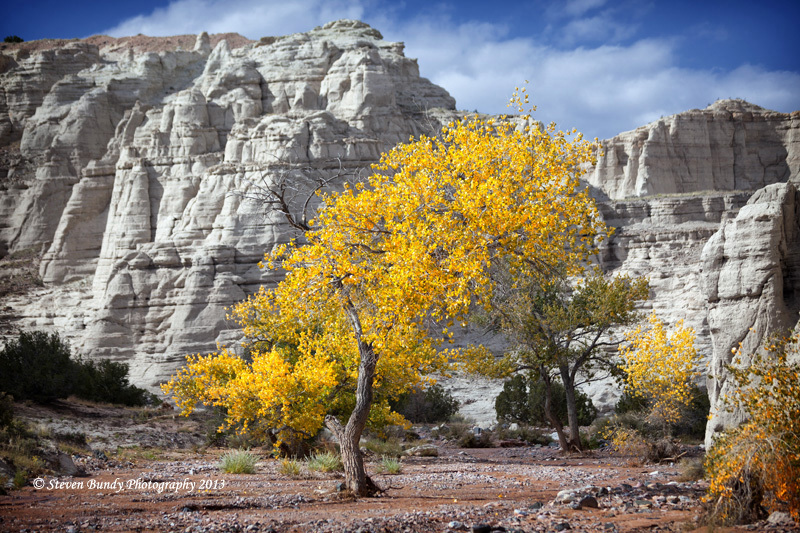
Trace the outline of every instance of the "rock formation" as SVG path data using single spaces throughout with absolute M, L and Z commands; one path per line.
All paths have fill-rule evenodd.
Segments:
M 264 208 L 262 187 L 282 183 L 301 193 L 322 179 L 358 179 L 383 152 L 412 135 L 436 132 L 443 123 L 459 116 L 448 92 L 421 78 L 415 61 L 404 57 L 402 43 L 385 42 L 376 30 L 357 21 L 337 21 L 306 33 L 249 41 L 235 34 L 121 39 L 99 36 L 87 39 L 0 45 L 0 257 L 38 255 L 43 286 L 24 296 L 8 296 L 1 306 L 21 326 L 59 329 L 83 354 L 129 362 L 135 383 L 153 385 L 169 376 L 187 353 L 205 352 L 237 339 L 236 327 L 226 321 L 225 309 L 275 278 L 256 267 L 264 252 L 291 236 L 286 225 Z M 728 100 L 662 119 L 603 142 L 603 152 L 586 179 L 607 222 L 617 230 L 600 259 L 605 270 L 649 276 L 653 290 L 649 305 L 671 324 L 683 318 L 698 331 L 698 347 L 712 362 L 711 398 L 717 401 L 726 384 L 722 366 L 739 339 L 752 348 L 771 330 L 798 322 L 798 193 L 792 184 L 800 182 L 800 113 L 775 113 L 742 101 Z M 617 391 L 604 387 L 592 390 L 597 403 L 612 405 Z M 715 418 L 714 429 L 730 421 Z
M 745 353 L 757 349 L 769 334 L 797 325 L 800 309 L 798 291 L 800 276 L 800 205 L 795 185 L 800 183 L 800 113 L 779 114 L 739 100 L 718 101 L 703 111 L 695 110 L 671 116 L 602 142 L 604 153 L 588 178 L 607 222 L 618 229 L 601 259 L 606 270 L 649 276 L 652 288 L 650 305 L 671 324 L 682 318 L 697 331 L 697 347 L 709 362 L 708 388 L 714 416 L 708 427 L 708 444 L 712 434 L 736 422 L 742 413 L 725 414 L 718 411 L 727 380 L 724 366 L 731 361 L 731 351 L 742 340 Z M 601 400 L 608 390 L 595 391 L 595 398 Z
M 420 76 L 416 62 L 403 56 L 403 43 L 385 42 L 377 31 L 358 21 L 337 21 L 303 34 L 264 39 L 232 48 L 225 38 L 211 48 L 212 37 L 201 33 L 192 49 L 135 52 L 136 47 L 153 48 L 152 42 L 92 38 L 40 50 L 4 49 L 5 70 L 0 81 L 4 98 L 0 100 L 0 143 L 10 155 L 0 202 L 0 245 L 5 254 L 33 248 L 45 250 L 39 271 L 48 288 L 34 298 L 8 302 L 24 324 L 62 329 L 81 353 L 130 362 L 134 381 L 151 385 L 169 376 L 187 353 L 205 352 L 236 337 L 235 328 L 226 321 L 225 309 L 271 279 L 256 266 L 267 250 L 289 237 L 287 229 L 257 198 L 261 187 L 284 181 L 299 190 L 319 179 L 356 177 L 388 149 L 413 135 L 438 131 L 443 121 L 456 117 L 452 97 Z

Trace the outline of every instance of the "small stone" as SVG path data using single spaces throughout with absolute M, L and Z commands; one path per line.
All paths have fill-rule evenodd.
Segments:
M 570 530 L 571 528 L 570 524 L 567 522 L 561 522 L 559 523 L 554 525 L 555 532 L 556 531 L 561 531 Z
M 557 493 L 556 497 L 556 501 L 560 503 L 569 503 L 573 502 L 576 498 L 576 493 L 572 490 L 566 489 Z
M 634 505 L 637 507 L 642 508 L 651 508 L 652 506 L 652 502 L 648 500 L 647 500 L 638 499 L 634 501 Z
M 485 524 L 476 524 L 472 526 L 472 532 L 475 533 L 491 533 L 492 529 L 491 525 Z
M 774 525 L 789 525 L 794 524 L 794 521 L 788 513 L 776 511 L 771 513 L 767 519 L 767 522 Z
M 456 521 L 452 521 L 448 523 L 448 528 L 453 529 L 464 529 L 464 525 L 462 522 Z
M 408 449 L 403 453 L 410 456 L 429 457 L 437 457 L 439 453 L 438 447 L 430 444 L 418 446 Z
M 596 498 L 592 496 L 588 496 L 581 499 L 578 503 L 579 508 L 592 508 L 596 509 L 600 507 Z

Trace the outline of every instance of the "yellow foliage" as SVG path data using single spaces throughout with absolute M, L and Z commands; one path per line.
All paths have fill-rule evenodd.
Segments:
M 555 126 L 518 128 L 509 120 L 482 120 L 476 117 L 444 127 L 439 138 L 423 137 L 398 146 L 383 156 L 365 185 L 345 186 L 341 192 L 321 195 L 323 207 L 305 235 L 306 245 L 281 245 L 265 257 L 264 266 L 285 271 L 285 278 L 272 290 L 263 289 L 231 310 L 231 317 L 241 323 L 252 354 L 252 363 L 245 363 L 226 350 L 204 357 L 196 356 L 165 388 L 187 413 L 198 402 L 226 407 L 229 422 L 244 425 L 256 420 L 281 431 L 280 439 L 293 431 L 311 435 L 321 427 L 325 413 L 345 414 L 352 409 L 360 362 L 359 347 L 367 346 L 377 358 L 371 418 L 373 422 L 399 421 L 385 401 L 409 390 L 433 373 L 446 373 L 452 363 L 463 359 L 466 369 L 488 371 L 487 352 L 474 348 L 466 350 L 441 349 L 442 343 L 452 338 L 448 323 L 464 317 L 472 305 L 488 305 L 493 287 L 489 266 L 503 259 L 519 277 L 545 277 L 548 265 L 566 265 L 575 273 L 608 232 L 593 201 L 578 180 L 586 163 L 593 163 L 596 145 L 582 140 L 579 134 L 556 131 Z
M 662 323 L 653 311 L 649 318 L 650 329 L 645 330 L 640 326 L 626 336 L 628 343 L 619 348 L 623 361 L 621 367 L 625 373 L 626 390 L 632 395 L 646 398 L 650 403 L 650 420 L 665 426 L 678 422 L 683 409 L 689 406 L 692 400 L 692 387 L 699 374 L 697 370 L 699 357 L 694 346 L 695 334 L 693 329 L 685 327 L 682 321 L 678 322 L 670 335 Z
M 726 408 L 743 410 L 748 420 L 735 429 L 727 431 L 717 438 L 706 456 L 706 469 L 710 483 L 707 499 L 712 505 L 712 512 L 716 520 L 723 523 L 732 523 L 754 518 L 753 508 L 764 504 L 768 510 L 788 510 L 795 520 L 800 520 L 800 365 L 796 361 L 799 338 L 795 335 L 781 340 L 768 342 L 764 350 L 752 355 L 748 365 L 742 365 L 740 347 L 733 365 L 728 368 L 734 384 L 730 394 L 723 399 Z

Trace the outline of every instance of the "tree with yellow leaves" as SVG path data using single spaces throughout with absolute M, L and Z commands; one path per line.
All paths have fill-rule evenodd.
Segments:
M 665 432 L 670 425 L 679 421 L 683 410 L 691 404 L 694 392 L 694 384 L 700 373 L 698 372 L 699 356 L 694 346 L 695 336 L 694 329 L 683 326 L 683 321 L 679 321 L 670 334 L 663 323 L 653 311 L 649 318 L 650 328 L 645 330 L 640 326 L 626 336 L 628 343 L 619 349 L 623 361 L 622 368 L 625 374 L 626 392 L 632 396 L 645 399 L 649 406 L 648 418 L 650 422 L 661 426 Z
M 796 332 L 786 337 L 777 337 L 765 343 L 763 349 L 745 359 L 740 347 L 735 352 L 734 363 L 727 368 L 734 386 L 723 402 L 723 409 L 742 412 L 748 417 L 744 423 L 717 436 L 704 461 L 709 485 L 706 502 L 710 504 L 710 514 L 713 521 L 722 524 L 732 524 L 755 520 L 766 516 L 766 511 L 788 511 L 794 519 L 800 521 L 800 362 L 800 334 Z
M 585 164 L 593 161 L 596 145 L 550 127 L 517 127 L 509 120 L 483 120 L 477 117 L 446 126 L 438 138 L 422 136 L 385 154 L 366 183 L 346 186 L 342 192 L 325 194 L 316 219 L 292 225 L 303 230 L 306 243 L 280 246 L 265 258 L 268 268 L 283 268 L 287 276 L 272 290 L 263 289 L 233 310 L 251 344 L 252 362 L 244 362 L 226 351 L 195 359 L 166 386 L 186 413 L 198 402 L 225 406 L 230 422 L 258 421 L 276 430 L 278 440 L 298 431 L 311 436 L 325 423 L 340 442 L 347 487 L 356 495 L 368 495 L 374 488 L 366 475 L 359 447 L 360 437 L 368 421 L 394 420 L 386 402 L 420 383 L 430 372 L 443 372 L 459 360 L 474 369 L 492 360 L 483 349 L 444 350 L 454 321 L 464 320 L 472 305 L 488 305 L 493 294 L 492 266 L 503 260 L 517 278 L 545 279 L 549 265 L 560 264 L 575 272 L 607 232 L 594 203 L 578 180 Z M 290 219 L 291 214 L 278 203 L 279 210 Z M 520 123 L 530 123 L 530 116 L 522 116 Z

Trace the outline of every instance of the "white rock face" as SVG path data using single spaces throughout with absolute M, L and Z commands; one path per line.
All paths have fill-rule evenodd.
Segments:
M 2 302 L 4 314 L 17 316 L 19 326 L 58 329 L 84 354 L 129 362 L 134 383 L 151 386 L 167 378 L 189 353 L 205 352 L 238 339 L 236 327 L 226 319 L 225 309 L 276 278 L 256 267 L 265 252 L 291 236 L 286 225 L 255 198 L 260 186 L 282 180 L 299 190 L 322 178 L 359 179 L 382 152 L 413 135 L 437 132 L 442 124 L 460 116 L 447 92 L 420 77 L 416 62 L 403 56 L 403 43 L 385 42 L 376 30 L 357 21 L 336 21 L 307 33 L 249 41 L 236 35 L 110 38 L 0 45 L 0 256 L 31 249 L 42 252 L 40 272 L 46 288 Z M 586 178 L 607 222 L 618 230 L 599 258 L 606 271 L 649 276 L 652 290 L 648 306 L 671 324 L 683 319 L 698 332 L 698 348 L 711 361 L 716 377 L 709 387 L 716 401 L 726 385 L 721 369 L 731 345 L 741 339 L 754 347 L 769 330 L 797 322 L 797 193 L 786 183 L 800 183 L 800 113 L 775 113 L 741 101 L 719 101 L 708 108 L 674 115 L 603 142 L 604 153 Z M 463 412 L 485 424 L 491 423 L 497 384 L 455 380 L 448 387 L 470 402 Z M 609 383 L 594 385 L 589 391 L 601 408 L 613 405 L 619 390 Z M 717 415 L 713 428 L 729 423 Z M 758 336 L 747 333 L 754 323 Z
M 104 48 L 78 41 L 60 49 L 17 54 L 0 78 L 4 97 L 0 113 L 0 145 L 19 146 L 20 161 L 7 171 L 19 186 L 2 190 L 0 208 L 9 222 L 0 231 L 5 252 L 44 246 L 41 274 L 49 288 L 35 301 L 10 301 L 25 325 L 66 330 L 78 350 L 94 357 L 108 357 L 130 363 L 133 381 L 150 386 L 167 378 L 189 353 L 204 352 L 238 337 L 235 326 L 226 320 L 225 309 L 274 279 L 256 266 L 267 250 L 290 237 L 286 226 L 252 198 L 259 186 L 285 179 L 295 188 L 338 174 L 348 178 L 367 171 L 383 152 L 412 135 L 434 132 L 455 116 L 453 98 L 420 76 L 415 61 L 402 56 L 403 44 L 383 41 L 377 31 L 358 21 L 337 21 L 307 33 L 267 39 L 233 49 L 223 39 L 212 49 L 209 35 L 199 35 L 192 51 L 125 52 L 116 41 Z M 22 162 L 38 167 L 34 175 Z
M 756 192 L 733 220 L 727 221 L 706 244 L 703 250 L 704 291 L 708 302 L 708 322 L 713 342 L 709 395 L 712 402 L 712 417 L 707 427 L 706 441 L 709 446 L 714 433 L 742 422 L 743 413 L 723 411 L 721 403 L 730 386 L 725 368 L 733 359 L 732 350 L 742 346 L 742 355 L 753 354 L 772 333 L 784 331 L 797 325 L 800 311 L 800 192 L 792 183 L 781 183 L 768 186 Z
M 750 216 L 749 198 L 760 202 L 766 191 L 800 181 L 800 113 L 785 114 L 772 112 L 743 101 L 719 101 L 703 111 L 694 110 L 669 117 L 602 142 L 605 153 L 587 178 L 606 222 L 617 230 L 600 258 L 605 271 L 649 277 L 652 297 L 645 305 L 646 313 L 651 308 L 670 325 L 682 319 L 697 332 L 697 347 L 715 377 L 707 383 L 712 401 L 716 403 L 725 377 L 722 367 L 729 360 L 731 339 L 742 339 L 748 334 L 749 318 L 759 315 L 760 329 L 753 345 L 780 327 L 798 322 L 797 309 L 783 300 L 797 297 L 773 291 L 758 297 L 761 311 L 755 311 L 736 295 L 725 301 L 709 295 L 709 283 L 740 294 L 760 294 L 761 277 L 754 275 L 754 261 L 767 261 L 772 269 L 788 269 L 775 238 L 766 239 L 764 224 L 777 227 L 784 223 L 775 219 L 775 209 L 769 220 Z M 741 229 L 729 246 L 739 246 L 740 261 L 708 261 L 709 246 L 734 224 Z M 587 389 L 601 410 L 613 405 L 619 393 L 614 383 L 600 382 Z M 724 306 L 743 305 L 741 313 Z M 708 428 L 721 427 L 728 423 L 715 421 Z M 760 259 L 768 249 L 774 252 L 768 259 Z M 742 283 L 738 290 L 731 287 L 735 279 Z M 784 276 L 793 279 L 798 275 L 789 273 Z M 724 264 L 726 274 L 719 273 Z
M 611 199 L 709 191 L 755 190 L 770 184 L 799 179 L 800 173 L 800 114 L 777 113 L 740 100 L 719 100 L 704 110 L 694 110 L 667 117 L 602 142 L 603 153 L 598 159 L 598 164 L 586 179 Z

